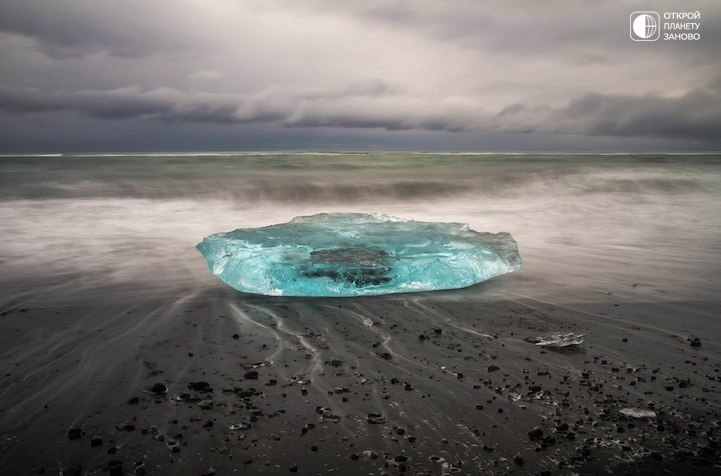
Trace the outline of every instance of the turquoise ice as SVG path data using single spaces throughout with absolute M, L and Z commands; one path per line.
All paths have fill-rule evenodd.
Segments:
M 298 217 L 287 223 L 258 228 L 239 229 L 206 237 L 197 247 L 206 259 L 211 272 L 234 289 L 247 293 L 290 296 L 357 296 L 463 288 L 521 268 L 522 261 L 515 240 L 507 233 L 482 233 L 471 230 L 468 225 L 457 223 L 438 223 L 403 220 L 379 214 L 335 213 Z

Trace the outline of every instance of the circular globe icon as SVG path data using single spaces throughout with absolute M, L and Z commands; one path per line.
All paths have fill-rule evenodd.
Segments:
M 633 21 L 632 26 L 633 32 L 639 39 L 647 39 L 653 37 L 656 33 L 658 29 L 658 25 L 656 19 L 652 15 L 646 14 L 639 14 Z

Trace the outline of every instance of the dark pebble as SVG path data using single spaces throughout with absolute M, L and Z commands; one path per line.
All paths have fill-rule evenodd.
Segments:
M 298 467 L 297 465 L 293 465 L 289 467 L 289 472 L 293 473 L 297 473 L 298 471 Z
M 82 431 L 81 428 L 77 427 L 70 427 L 67 432 L 68 439 L 74 440 L 76 439 L 80 439 L 82 435 Z
M 252 396 L 256 394 L 254 389 L 249 389 L 245 390 L 237 388 L 235 389 L 234 390 L 235 394 L 240 398 L 247 398 Z
M 407 461 L 408 458 L 405 456 L 403 455 L 399 455 L 395 457 L 395 462 L 399 463 L 403 463 L 403 462 Z
M 367 416 L 367 422 L 370 424 L 382 424 L 386 422 L 385 418 L 380 414 L 373 413 L 369 413 Z
M 494 372 L 500 370 L 500 367 L 499 367 L 495 365 L 490 365 L 487 370 L 489 371 L 487 372 Z
M 160 383 L 155 383 L 151 388 L 151 392 L 157 395 L 161 395 L 167 393 L 167 388 L 165 384 L 158 382 Z
M 127 403 L 131 405 L 134 405 L 139 403 L 139 398 L 137 397 L 131 397 L 128 401 Z
M 119 460 L 112 460 L 107 462 L 105 466 L 106 471 L 112 476 L 121 476 L 124 474 L 123 469 L 123 462 Z
M 94 435 L 91 439 L 90 443 L 91 445 L 91 447 L 97 447 L 102 446 L 103 442 L 103 438 L 102 437 L 98 435 Z
M 514 459 L 514 463 L 519 466 L 523 466 L 525 463 L 525 462 L 524 458 L 520 456 L 516 456 Z
M 188 388 L 195 391 L 202 392 L 211 392 L 213 391 L 208 382 L 200 381 L 196 382 L 192 382 L 188 384 Z
M 697 348 L 701 347 L 701 342 L 699 338 L 698 337 L 694 337 L 694 338 L 690 340 L 690 343 L 691 347 Z
M 238 336 L 240 335 L 236 333 L 232 335 L 232 338 L 236 340 L 238 340 L 240 336 Z
M 542 439 L 543 437 L 543 430 L 537 427 L 536 427 L 529 431 L 528 434 L 529 438 L 533 441 L 538 441 Z
M 258 372 L 254 370 L 253 370 L 246 372 L 244 376 L 245 379 L 256 380 L 258 379 Z

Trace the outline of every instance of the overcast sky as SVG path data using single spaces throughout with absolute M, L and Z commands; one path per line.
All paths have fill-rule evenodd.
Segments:
M 720 150 L 721 144 L 721 1 L 641 1 L 317 0 L 0 0 L 0 152 L 278 149 L 533 150 Z M 701 12 L 699 41 L 633 42 L 629 36 L 629 14 L 637 10 Z

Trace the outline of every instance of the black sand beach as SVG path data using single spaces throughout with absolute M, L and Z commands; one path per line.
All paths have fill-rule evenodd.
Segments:
M 718 247 L 717 191 L 701 185 L 694 191 L 622 191 L 571 202 L 560 192 L 546 214 L 537 213 L 526 194 L 485 201 L 454 196 L 467 219 L 477 213 L 491 220 L 488 231 L 510 231 L 519 242 L 524 269 L 466 289 L 360 298 L 315 299 L 256 296 L 234 292 L 211 275 L 193 246 L 205 233 L 228 229 L 227 224 L 257 223 L 259 216 L 279 203 L 258 204 L 244 222 L 221 207 L 185 198 L 175 202 L 126 199 L 5 199 L 4 268 L 0 282 L 0 474 L 337 474 L 341 475 L 542 474 L 715 474 L 720 472 L 721 336 Z M 534 338 L 561 333 L 584 335 L 582 343 L 557 350 L 533 344 Z M 283 213 L 301 214 L 319 207 L 310 200 Z M 334 208 L 358 207 L 345 201 Z
M 716 319 L 719 302 L 677 302 L 655 305 L 610 299 L 608 303 L 560 305 L 520 296 L 504 297 L 503 289 L 525 279 L 518 274 L 460 291 L 354 299 L 301 299 L 243 296 L 216 286 L 175 299 L 138 298 L 137 289 L 116 290 L 101 301 L 10 304 L 3 313 L 3 473 L 10 474 L 287 474 L 551 474 L 676 474 L 680 467 L 701 475 L 718 470 L 719 381 L 718 341 L 706 336 L 718 335 L 719 328 L 701 324 Z M 583 344 L 550 351 L 526 341 L 528 337 L 569 332 L 586 334 Z M 619 412 L 625 408 L 653 409 L 655 418 L 629 418 Z

